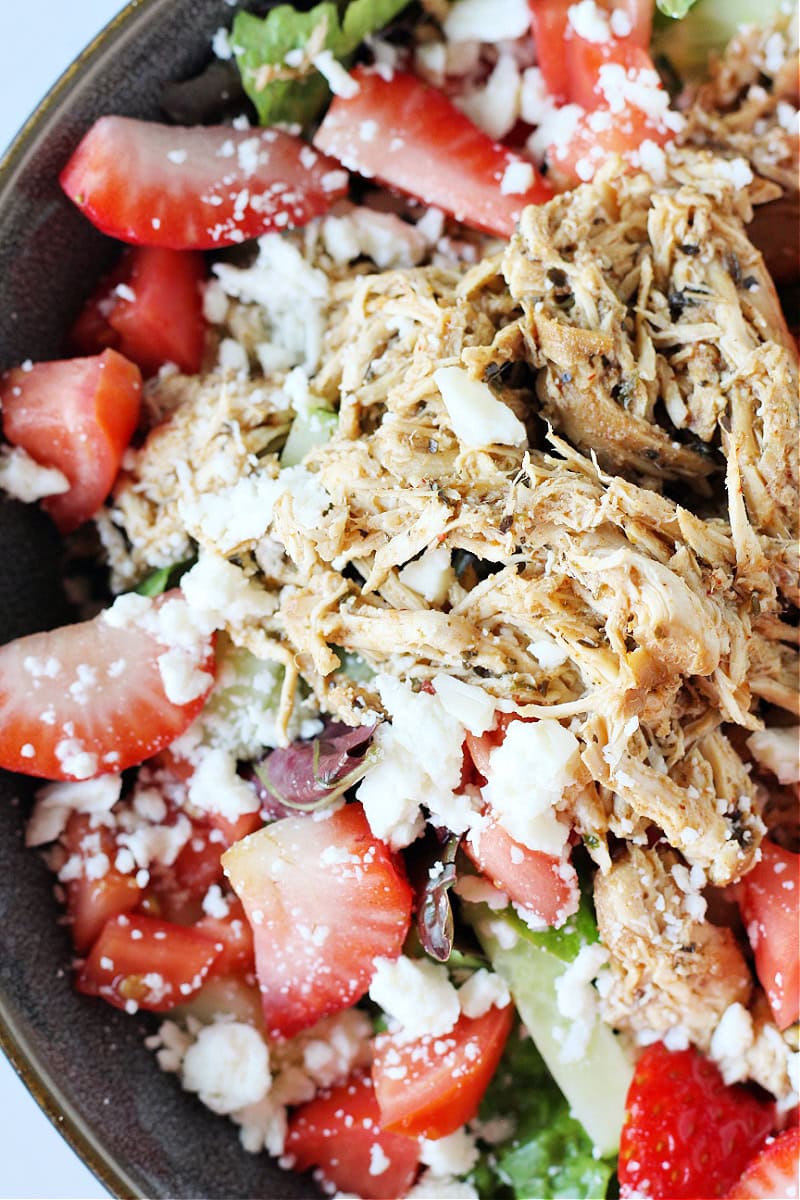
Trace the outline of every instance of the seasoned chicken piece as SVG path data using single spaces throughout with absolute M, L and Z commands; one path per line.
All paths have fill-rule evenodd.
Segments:
M 601 940 L 610 952 L 610 980 L 603 988 L 604 1018 L 615 1027 L 639 1036 L 662 1036 L 672 1029 L 684 1029 L 690 1041 L 706 1051 L 722 1014 L 733 1003 L 747 1004 L 752 987 L 750 972 L 730 930 L 717 927 L 704 920 L 705 902 L 700 892 L 705 877 L 696 867 L 690 872 L 672 851 L 631 845 L 606 874 L 598 874 L 595 881 L 595 903 Z

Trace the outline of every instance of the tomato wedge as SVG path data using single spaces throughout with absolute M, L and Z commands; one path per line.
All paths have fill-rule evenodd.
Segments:
M 157 1012 L 168 1011 L 199 990 L 220 952 L 212 941 L 199 932 L 151 917 L 133 914 L 116 916 L 105 924 L 76 980 L 77 990 L 85 994 L 101 997 L 116 1007 L 135 1010 L 141 1008 Z
M 322 1091 L 314 1099 L 298 1108 L 290 1119 L 285 1152 L 293 1156 L 295 1169 L 302 1172 L 316 1166 L 324 1182 L 341 1192 L 353 1192 L 367 1200 L 379 1200 L 406 1195 L 416 1175 L 419 1161 L 419 1148 L 416 1140 L 380 1129 L 380 1114 L 370 1076 L 357 1071 L 342 1085 Z
M 145 377 L 153 375 L 166 363 L 174 363 L 183 373 L 194 374 L 200 370 L 204 351 L 206 323 L 204 318 L 201 287 L 206 274 L 203 256 L 197 252 L 142 246 L 128 249 L 113 272 L 105 278 L 87 302 L 69 334 L 69 344 L 77 353 L 90 354 L 112 347 L 138 365 Z
M 501 1058 L 513 1021 L 513 1005 L 502 1008 L 493 1007 L 480 1017 L 470 1018 L 462 1015 L 450 1034 L 405 1041 L 392 1033 L 376 1037 L 372 1074 L 383 1127 L 394 1132 L 436 1139 L 450 1134 L 476 1115 L 480 1102 Z
M 123 453 L 138 423 L 142 384 L 139 368 L 112 349 L 97 356 L 34 364 L 30 369 L 14 368 L 0 378 L 3 432 L 8 441 L 22 448 L 41 465 L 58 468 L 70 483 L 69 491 L 46 498 L 42 503 L 63 534 L 74 530 L 97 511 L 113 487 Z
M 273 1037 L 290 1037 L 324 1017 L 350 1006 L 366 992 L 374 974 L 374 958 L 381 956 L 395 958 L 400 952 L 410 924 L 412 893 L 403 872 L 387 847 L 372 835 L 361 805 L 353 802 L 322 821 L 307 816 L 282 818 L 237 843 L 223 855 L 223 868 L 244 906 L 253 930 L 256 968 L 262 995 L 267 1032 Z
M 197 695 L 185 703 L 176 703 L 168 697 L 158 660 L 169 648 L 138 626 L 113 626 L 101 614 L 92 620 L 20 638 L 0 647 L 0 765 L 9 770 L 56 780 L 88 778 L 143 762 L 184 732 L 201 708 L 213 682 L 214 660 L 213 638 L 202 639 L 197 646 Z M 181 593 L 169 592 L 156 603 L 165 603 Z
M 84 136 L 60 176 L 61 188 L 99 230 L 124 242 L 182 250 L 214 249 L 273 231 L 301 225 L 328 210 L 335 199 L 347 192 L 348 179 L 335 162 L 314 151 L 299 138 L 275 129 L 236 130 L 228 126 L 178 127 L 116 116 L 101 117 Z
M 334 157 L 350 169 L 446 211 L 468 225 L 501 236 L 510 236 L 524 206 L 549 200 L 552 191 L 530 163 L 487 136 L 442 93 L 409 74 L 394 71 L 391 75 L 365 68 L 357 68 L 352 73 L 360 90 L 353 97 L 335 97 L 314 139 L 315 146 Z M 521 183 L 508 183 L 516 174 Z
M 763 841 L 761 847 L 761 859 L 742 881 L 740 905 L 748 936 L 755 955 L 756 972 L 765 991 L 777 1025 L 781 1029 L 786 1029 L 800 1018 L 800 856 L 769 841 Z

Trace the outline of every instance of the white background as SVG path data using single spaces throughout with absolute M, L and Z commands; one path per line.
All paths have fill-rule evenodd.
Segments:
M 11 140 L 18 129 L 65 68 L 104 25 L 125 6 L 124 0 L 0 0 L 0 152 Z M 36 1105 L 5 1058 L 0 1053 L 0 1198 L 11 1200 L 106 1200 L 108 1193 L 81 1162 Z

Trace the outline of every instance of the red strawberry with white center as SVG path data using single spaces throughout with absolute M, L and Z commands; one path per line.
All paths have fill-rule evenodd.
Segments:
M 185 606 L 180 593 L 173 590 L 155 602 L 137 596 L 120 598 L 138 618 L 120 623 L 118 604 L 91 620 L 20 638 L 0 647 L 0 767 L 53 780 L 83 779 L 137 765 L 171 743 L 186 730 L 202 707 L 213 682 L 214 658 L 213 638 L 203 636 L 186 648 L 172 646 L 158 631 L 158 612 L 170 604 Z
M 367 991 L 374 974 L 375 957 L 398 957 L 410 924 L 412 891 L 389 849 L 372 835 L 361 805 L 353 802 L 326 818 L 289 817 L 276 821 L 237 843 L 222 856 L 224 870 L 242 902 L 253 929 L 256 967 L 269 1036 L 290 1037 L 328 1015 L 349 1007 Z
M 776 1200 L 797 1200 L 800 1196 L 800 1127 L 794 1127 L 769 1140 L 748 1166 L 741 1177 L 727 1194 L 726 1200 L 762 1200 L 766 1197 Z
M 101 117 L 85 135 L 59 177 L 63 190 L 100 231 L 129 243 L 181 250 L 210 249 L 239 242 L 273 231 L 301 225 L 327 211 L 335 200 L 347 192 L 348 180 L 338 163 L 314 150 L 297 137 L 275 129 L 238 130 L 227 126 L 177 127 L 116 116 Z

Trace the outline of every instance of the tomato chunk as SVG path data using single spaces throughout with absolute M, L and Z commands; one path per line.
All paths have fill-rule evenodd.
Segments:
M 352 97 L 336 96 L 314 139 L 314 145 L 341 161 L 346 167 L 446 211 L 464 223 L 501 236 L 510 236 L 524 206 L 548 199 L 552 192 L 530 163 L 494 141 L 457 109 L 445 95 L 411 75 L 395 71 L 389 79 L 377 71 L 357 67 L 353 73 L 360 90 Z M 516 174 L 523 178 L 519 186 L 507 184 Z M 374 126 L 378 132 L 372 136 L 364 136 L 365 129 L 371 132 Z
M 196 694 L 184 703 L 169 699 L 159 660 L 170 648 L 140 626 L 114 625 L 101 614 L 91 620 L 20 638 L 0 647 L 0 766 L 10 770 L 56 780 L 87 778 L 141 763 L 183 733 L 198 713 L 214 681 L 214 639 L 200 638 L 196 647 Z M 152 608 L 171 602 L 184 604 L 179 592 L 169 592 L 152 604 Z
M 369 1074 L 357 1071 L 345 1084 L 322 1091 L 315 1099 L 299 1107 L 290 1119 L 285 1151 L 295 1158 L 295 1169 L 301 1171 L 317 1167 L 324 1182 L 343 1192 L 354 1192 L 368 1200 L 378 1200 L 405 1195 L 414 1181 L 419 1161 L 419 1147 L 414 1139 L 380 1129 L 380 1114 Z M 378 1174 L 374 1173 L 376 1157 L 383 1168 Z
M 174 363 L 184 373 L 197 373 L 202 365 L 206 325 L 203 313 L 201 285 L 205 277 L 205 264 L 199 252 L 173 250 L 160 247 L 135 247 L 126 251 L 116 269 L 104 279 L 84 307 L 69 335 L 70 344 L 78 353 L 91 354 L 112 347 L 138 365 L 145 377 L 155 374 L 165 363 Z
M 383 1127 L 394 1132 L 436 1139 L 450 1134 L 476 1115 L 481 1100 L 501 1058 L 513 1021 L 513 1005 L 502 1008 L 493 1007 L 480 1017 L 470 1018 L 462 1015 L 451 1032 L 440 1036 L 427 1036 L 407 1042 L 392 1034 L 379 1035 L 375 1043 L 373 1078 Z
M 761 859 L 742 881 L 740 905 L 748 936 L 755 955 L 756 972 L 764 989 L 778 1028 L 786 1029 L 800 1018 L 800 856 L 770 841 L 763 841 L 761 847 Z
M 83 138 L 59 177 L 63 190 L 99 230 L 124 242 L 182 250 L 210 249 L 239 242 L 273 230 L 302 225 L 328 210 L 336 198 L 346 193 L 348 180 L 335 162 L 311 150 L 301 139 L 275 129 L 236 130 L 228 126 L 177 127 L 117 116 L 100 117 Z
M 167 1011 L 184 1001 L 201 987 L 220 951 L 206 936 L 191 929 L 143 915 L 120 915 L 108 921 L 101 932 L 79 974 L 75 987 L 82 993 L 101 997 L 116 1007 L 130 1009 L 134 1006 L 157 1012 Z
M 3 432 L 8 441 L 24 450 L 39 463 L 62 471 L 70 485 L 66 492 L 46 498 L 42 504 L 63 534 L 75 529 L 98 510 L 113 486 L 123 454 L 138 423 L 142 384 L 139 368 L 111 348 L 94 357 L 38 363 L 28 369 L 16 368 L 6 373 L 0 381 Z
M 329 1014 L 350 1006 L 366 992 L 374 974 L 373 960 L 379 956 L 395 958 L 400 952 L 410 924 L 412 893 L 404 873 L 387 847 L 372 835 L 361 805 L 353 802 L 322 821 L 300 816 L 280 819 L 237 843 L 223 855 L 224 870 L 243 904 L 254 935 L 256 969 L 263 1000 L 266 1025 L 270 1037 L 290 1037 Z

